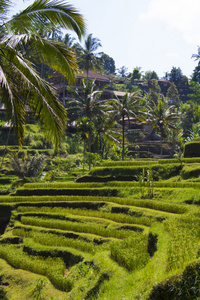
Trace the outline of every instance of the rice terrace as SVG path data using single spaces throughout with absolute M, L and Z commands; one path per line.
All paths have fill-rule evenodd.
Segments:
M 9 0 L 0 0 L 0 194 L 0 300 L 148 300 L 189 300 L 200 299 L 200 46 L 192 58 L 198 63 L 189 79 L 180 68 L 173 67 L 161 78 L 154 70 L 145 72 L 136 66 L 130 73 L 125 66 L 117 69 L 113 58 L 104 52 L 97 52 L 102 45 L 100 40 L 87 31 L 86 19 L 73 5 L 61 0 L 36 0 L 9 18 L 11 5 L 16 9 L 14 2 Z M 102 18 L 99 26 L 103 26 Z
M 186 299 L 197 299 L 199 295 L 200 266 L 198 257 L 199 253 L 199 241 L 200 219 L 199 201 L 200 197 L 199 182 L 194 182 L 182 181 L 175 182 L 167 180 L 154 181 L 152 177 L 151 182 L 147 180 L 141 184 L 131 181 L 87 182 L 28 183 L 14 193 L 0 197 L 1 209 L 1 225 L 6 224 L 5 231 L 1 237 L 0 250 L 1 290 L 2 300 L 4 293 L 9 295 L 9 299 Z M 113 165 L 94 168 L 89 176 L 97 181 L 96 171 L 100 174 L 106 168 L 120 172 L 138 172 L 142 169 L 159 171 L 165 179 L 175 172 L 179 174 L 180 164 L 174 159 L 166 161 L 162 160 L 146 164 L 145 161 L 129 162 L 113 162 Z M 190 166 L 199 165 L 199 159 L 185 159 L 183 169 Z

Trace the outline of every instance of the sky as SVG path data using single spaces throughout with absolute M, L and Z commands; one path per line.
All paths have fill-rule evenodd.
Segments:
M 197 63 L 192 57 L 191 59 L 192 54 L 197 54 L 200 43 L 200 0 L 122 0 L 66 0 L 71 4 L 82 14 L 86 22 L 87 28 L 87 34 L 92 33 L 93 37 L 100 39 L 102 46 L 98 51 L 106 53 L 114 59 L 117 68 L 124 66 L 128 68 L 128 72 L 132 72 L 135 67 L 139 67 L 143 73 L 154 70 L 158 75 L 161 78 L 174 67 L 180 67 L 184 75 L 190 78 Z M 13 0 L 13 13 L 18 12 L 32 3 L 32 0 Z

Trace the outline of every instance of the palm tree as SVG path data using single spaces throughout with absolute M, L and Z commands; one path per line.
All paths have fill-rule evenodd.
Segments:
M 139 91 L 137 91 L 130 93 L 126 93 L 121 99 L 117 97 L 117 101 L 115 103 L 116 106 L 113 112 L 113 118 L 116 120 L 122 120 L 122 160 L 124 160 L 125 132 L 125 119 L 127 116 L 129 125 L 130 127 L 130 118 L 132 118 L 135 120 L 139 118 L 142 114 L 141 105 L 141 99 Z
M 84 148 L 83 165 L 83 173 L 84 175 L 85 163 L 85 159 L 86 145 L 86 141 L 88 138 L 88 134 L 90 131 L 91 126 L 90 121 L 87 117 L 84 117 L 80 119 L 77 122 L 77 132 L 80 133 L 81 133 L 81 139 L 83 140 L 84 144 Z
M 161 158 L 162 156 L 162 151 L 163 139 L 166 134 L 167 130 L 171 129 L 176 131 L 177 129 L 177 125 L 176 127 L 177 122 L 180 118 L 180 116 L 179 112 L 174 112 L 174 105 L 168 106 L 167 102 L 163 97 L 163 100 L 159 100 L 157 105 L 155 104 L 151 106 L 148 106 L 149 110 L 147 114 L 147 122 L 151 124 L 152 128 L 153 128 L 160 133 L 161 149 Z
M 198 65 L 200 65 L 200 48 L 198 45 L 198 54 L 193 54 L 192 57 L 193 59 L 194 57 L 195 61 L 198 61 Z
M 95 118 L 99 117 L 103 118 L 106 114 L 107 116 L 107 111 L 112 108 L 109 104 L 111 103 L 111 100 L 100 100 L 100 96 L 102 95 L 103 89 L 104 88 L 100 89 L 96 86 L 95 81 L 95 80 L 92 81 L 86 78 L 82 80 L 82 86 L 80 91 L 69 88 L 67 89 L 75 95 L 74 99 L 70 100 L 66 103 L 67 107 L 67 112 L 68 110 L 71 120 L 72 121 L 77 120 L 83 117 L 87 117 L 91 123 L 91 121 L 93 122 Z M 90 153 L 91 151 L 91 142 L 92 132 L 90 129 L 89 136 L 89 145 L 88 147 Z
M 100 152 L 103 158 L 105 141 L 108 141 L 110 145 L 111 144 L 115 143 L 115 144 L 119 143 L 119 140 L 117 138 L 121 137 L 121 134 L 113 128 L 116 122 L 112 117 L 112 113 L 110 114 L 95 118 L 94 121 L 95 128 L 96 134 L 97 153 L 99 153 Z
M 94 53 L 101 45 L 100 40 L 97 38 L 93 38 L 92 35 L 93 34 L 89 34 L 86 39 L 85 42 L 84 47 L 79 46 L 81 45 L 76 45 L 78 46 L 77 53 L 79 53 L 79 65 L 81 69 L 87 72 L 87 78 L 88 76 L 89 70 L 94 71 L 101 71 L 101 59 Z
M 47 82 L 40 77 L 31 61 L 31 56 L 36 53 L 42 62 L 48 65 L 55 70 L 61 72 L 71 83 L 75 78 L 77 70 L 77 66 L 73 52 L 62 43 L 44 38 L 38 33 L 49 29 L 50 25 L 54 27 L 58 26 L 75 31 L 80 39 L 85 31 L 85 24 L 82 15 L 71 5 L 59 0 L 36 0 L 24 10 L 9 19 L 7 16 L 11 5 L 11 0 L 0 0 L 0 71 L 1 101 L 5 103 L 6 112 L 7 116 L 18 136 L 19 144 L 23 143 L 25 115 L 24 104 L 29 104 L 36 117 L 42 122 L 47 138 L 51 141 L 58 147 L 61 138 L 65 131 L 66 115 L 64 108 L 59 101 L 55 89 Z
M 63 40 L 63 43 L 69 47 L 70 48 L 72 48 L 75 41 L 75 38 L 73 37 L 68 33 L 66 33 Z

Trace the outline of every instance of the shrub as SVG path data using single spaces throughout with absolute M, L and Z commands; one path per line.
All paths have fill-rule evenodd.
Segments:
M 77 166 L 77 159 L 76 159 L 73 157 L 70 156 L 65 158 L 61 157 L 56 157 L 52 159 L 52 158 L 47 159 L 46 164 L 47 162 L 46 168 L 45 166 L 45 171 L 54 171 L 55 174 L 64 173 L 68 172 L 74 168 L 78 167 Z
M 101 160 L 101 158 L 99 154 L 95 153 L 86 152 L 85 155 L 85 160 L 88 165 L 92 165 L 93 167 L 99 164 L 100 164 Z
M 98 183 L 102 182 L 106 183 L 112 181 L 136 181 L 138 179 L 137 176 L 100 176 L 96 177 L 90 176 L 81 176 L 83 177 L 79 177 L 76 181 L 78 183 L 85 183 L 98 182 Z
M 28 157 L 26 157 L 24 152 L 19 154 L 22 155 L 22 159 L 19 159 L 19 157 L 17 153 L 11 152 L 10 155 L 10 159 L 12 167 L 15 173 L 19 178 L 24 179 L 27 177 L 39 177 L 41 174 L 43 170 L 45 163 L 46 158 L 45 157 L 44 155 L 34 155 L 31 159 Z
M 150 294 L 148 299 L 150 300 L 171 299 L 188 300 L 195 299 L 199 299 L 200 295 L 200 288 L 199 290 L 200 282 L 200 262 L 198 261 L 199 262 L 194 262 L 186 267 L 186 268 L 182 274 L 178 276 L 174 276 L 169 279 L 154 286 Z
M 48 189 L 19 189 L 16 191 L 16 195 L 19 196 L 31 196 L 35 195 L 40 196 L 50 195 L 51 196 L 62 195 L 66 195 L 85 196 L 117 196 L 118 192 L 118 189 L 114 188 L 108 188 L 100 189 L 96 188 L 90 189 L 92 188 L 86 189 L 88 188 L 78 189 L 74 188 L 64 189 L 50 189 L 46 188 Z
M 132 179 L 138 180 L 140 175 L 142 174 L 144 167 L 145 166 L 131 166 L 133 167 L 127 166 L 128 167 L 123 166 L 125 167 L 108 167 L 94 168 L 94 169 L 90 171 L 89 175 L 93 176 L 91 177 L 108 176 L 115 177 L 116 179 L 120 177 L 127 177 L 131 179 L 129 180 L 134 180 Z M 153 180 L 166 179 L 170 178 L 170 177 L 178 175 L 181 169 L 181 165 L 179 164 L 164 164 L 162 165 L 156 164 L 151 166 Z
M 192 142 L 190 143 L 186 143 L 185 145 L 184 152 L 184 156 L 185 158 L 190 157 L 200 157 L 200 142 Z
M 190 165 L 184 165 L 182 170 L 181 175 L 183 179 L 187 179 L 193 177 L 198 177 L 200 174 L 200 164 L 194 164 Z

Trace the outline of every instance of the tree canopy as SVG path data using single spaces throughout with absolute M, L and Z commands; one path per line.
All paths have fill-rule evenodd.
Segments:
M 40 60 L 54 69 L 60 72 L 70 81 L 74 80 L 77 70 L 77 66 L 73 52 L 63 44 L 46 38 L 41 36 L 40 32 L 48 31 L 50 27 L 56 28 L 58 26 L 61 28 L 73 30 L 81 38 L 85 32 L 85 24 L 82 16 L 73 6 L 62 1 L 56 0 L 51 1 L 47 0 L 36 0 L 24 10 L 9 19 L 8 14 L 12 2 L 7 0 L 0 0 L 1 29 L 0 48 L 1 55 L 0 58 L 0 70 L 1 100 L 5 105 L 7 117 L 16 132 L 20 145 L 23 141 L 24 133 L 25 111 L 25 104 L 29 104 L 34 114 L 42 123 L 47 136 L 57 147 L 65 130 L 66 113 L 59 101 L 55 90 L 51 85 L 40 77 L 31 61 L 31 59 L 36 53 Z

